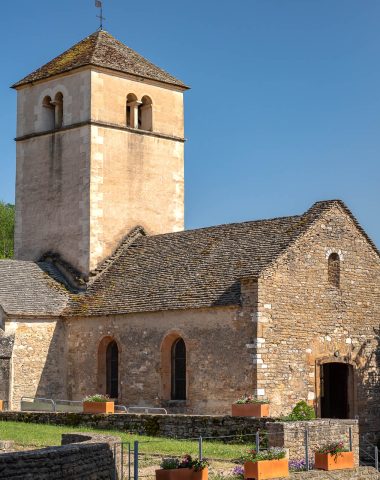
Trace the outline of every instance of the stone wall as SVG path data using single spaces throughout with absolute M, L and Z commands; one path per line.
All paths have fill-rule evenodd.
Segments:
M 247 308 L 218 307 L 198 309 L 86 318 L 69 318 L 65 321 L 67 332 L 68 398 L 81 401 L 86 395 L 98 392 L 105 393 L 105 382 L 99 378 L 98 356 L 100 343 L 107 337 L 116 341 L 119 348 L 119 403 L 124 405 L 163 406 L 174 413 L 203 414 L 229 414 L 234 400 L 246 392 L 252 391 L 254 380 L 250 353 L 246 346 L 253 334 L 251 319 Z M 182 337 L 186 345 L 187 400 L 176 402 L 170 401 L 170 368 L 165 368 L 165 359 L 174 342 L 165 342 L 169 337 L 173 339 Z
M 101 429 L 125 431 L 133 433 L 176 438 L 196 438 L 200 436 L 210 436 L 221 437 L 227 435 L 238 435 L 255 433 L 259 429 L 264 429 L 268 422 L 274 421 L 270 419 L 258 419 L 250 417 L 208 416 L 170 415 L 128 414 L 96 415 L 77 413 L 66 413 L 60 412 L 56 413 L 38 412 L 34 413 L 26 412 L 0 412 L 0 421 L 17 421 L 31 423 L 72 426 L 80 426 Z
M 282 422 L 268 423 L 266 426 L 268 433 L 268 438 L 269 446 L 289 448 L 289 459 L 298 459 L 305 458 L 306 452 L 306 447 L 305 432 L 308 431 L 309 454 L 309 458 L 313 459 L 313 454 L 317 447 L 327 443 L 339 441 L 344 441 L 345 447 L 349 449 L 349 428 L 351 428 L 352 434 L 352 448 L 354 453 L 355 465 L 359 465 L 359 433 L 357 420 L 329 420 L 319 420 L 304 422 Z
M 115 474 L 115 461 L 113 455 L 113 446 L 115 442 L 119 442 L 121 438 L 97 435 L 86 435 L 82 437 L 78 433 L 75 438 L 63 438 L 64 446 L 47 448 L 36 450 L 0 454 L 0 477 L 9 480 L 24 480 L 28 479 L 39 480 L 76 480 L 80 478 L 91 478 L 91 480 L 113 480 L 119 476 Z M 84 442 L 82 443 L 68 444 L 73 440 Z
M 349 419 L 359 415 L 361 432 L 380 432 L 380 420 L 377 412 L 380 404 L 380 331 L 380 260 L 378 255 L 345 212 L 338 206 L 328 211 L 272 265 L 259 277 L 257 313 L 255 319 L 257 330 L 257 340 L 252 346 L 253 361 L 256 365 L 258 393 L 270 399 L 271 413 L 277 416 L 288 413 L 298 400 L 304 399 L 314 406 L 319 417 L 324 396 L 321 386 L 322 364 L 330 362 L 338 362 L 348 366 Z M 339 289 L 328 282 L 328 256 L 334 252 L 340 256 L 340 284 Z

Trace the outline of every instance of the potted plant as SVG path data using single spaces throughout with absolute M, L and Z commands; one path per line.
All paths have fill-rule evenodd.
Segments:
M 343 441 L 338 442 L 334 442 L 318 447 L 315 452 L 315 469 L 327 470 L 354 469 L 354 461 L 353 452 L 348 450 L 344 445 Z
M 232 416 L 241 416 L 264 417 L 269 417 L 269 401 L 265 399 L 258 399 L 252 395 L 244 395 L 232 404 Z
M 0 400 L 0 411 L 3 411 L 4 409 L 4 401 L 2 400 Z
M 89 413 L 93 414 L 104 413 L 114 413 L 114 401 L 110 401 L 109 397 L 105 395 L 100 394 L 96 394 L 91 396 L 87 396 L 83 401 L 83 413 Z
M 192 463 L 193 472 L 192 475 L 192 480 L 208 480 L 208 470 L 209 462 L 205 459 L 199 460 L 201 459 L 194 459 Z
M 155 471 L 156 480 L 192 480 L 193 468 L 193 461 L 191 455 L 185 455 L 181 461 L 178 458 L 172 457 L 163 458 L 160 465 L 161 468 Z
M 248 455 L 245 456 L 244 469 L 244 478 L 259 480 L 278 478 L 285 478 L 289 476 L 289 467 L 285 449 L 274 447 L 258 452 L 254 449 L 249 451 Z

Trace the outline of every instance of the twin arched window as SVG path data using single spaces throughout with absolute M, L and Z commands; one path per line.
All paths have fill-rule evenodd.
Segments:
M 340 258 L 338 253 L 331 253 L 328 258 L 328 280 L 329 284 L 337 288 L 341 287 L 340 286 Z
M 63 96 L 61 92 L 59 92 L 55 95 L 54 100 L 49 96 L 45 96 L 42 103 L 42 126 L 43 130 L 52 130 L 60 128 L 63 126 Z
M 138 100 L 136 95 L 132 93 L 127 95 L 126 106 L 126 124 L 127 126 L 135 129 L 139 129 L 147 131 L 153 131 L 152 110 L 152 101 L 150 97 L 146 96 L 142 97 L 141 101 Z

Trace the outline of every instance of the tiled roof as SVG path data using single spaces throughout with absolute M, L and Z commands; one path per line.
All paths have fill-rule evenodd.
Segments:
M 77 297 L 78 302 L 72 309 L 73 314 L 112 314 L 235 305 L 240 303 L 240 280 L 245 277 L 255 277 L 287 248 L 297 237 L 303 233 L 324 210 L 337 202 L 319 202 L 303 215 L 223 225 L 212 227 L 153 236 L 140 236 L 127 248 L 119 250 L 117 258 L 90 284 L 85 295 Z
M 62 284 L 63 280 L 60 276 L 58 272 L 53 269 L 51 265 L 46 262 L 36 263 L 27 261 L 11 260 L 0 260 L 0 305 L 7 314 L 19 315 L 59 315 L 65 308 L 71 296 Z
M 134 229 L 110 258 L 94 272 L 94 276 L 88 284 L 86 293 L 76 294 L 65 289 L 62 275 L 47 262 L 0 261 L 0 304 L 7 313 L 67 315 L 103 315 L 235 305 L 240 304 L 240 283 L 242 278 L 255 278 L 285 251 L 327 210 L 335 206 L 342 208 L 350 217 L 378 255 L 378 250 L 342 201 L 334 200 L 316 203 L 302 215 L 222 225 L 194 230 L 151 236 L 146 236 L 140 226 Z
M 105 31 L 97 31 L 84 39 L 66 51 L 13 85 L 13 87 L 17 87 L 40 80 L 48 78 L 58 74 L 64 73 L 83 66 L 90 65 L 101 67 L 174 85 L 184 88 L 188 88 L 184 83 L 150 62 L 133 50 L 114 38 L 112 35 Z

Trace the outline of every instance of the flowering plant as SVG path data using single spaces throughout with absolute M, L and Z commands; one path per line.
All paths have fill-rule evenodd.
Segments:
M 95 395 L 86 396 L 83 400 L 83 402 L 106 402 L 110 401 L 110 399 L 108 395 L 98 394 L 93 394 Z
M 186 454 L 182 459 L 179 464 L 178 468 L 192 468 L 194 462 L 191 456 L 192 455 Z
M 266 450 L 261 450 L 258 452 L 254 449 L 250 450 L 244 457 L 244 461 L 256 462 L 266 460 L 275 460 L 285 458 L 286 454 L 286 450 L 282 448 L 276 447 L 272 447 Z
M 208 460 L 204 459 L 200 460 L 201 459 L 196 459 L 192 461 L 192 466 L 194 470 L 195 471 L 199 471 L 209 466 L 209 464 Z
M 163 458 L 160 464 L 160 467 L 163 469 L 175 469 L 179 468 L 179 463 L 180 463 L 178 458 L 168 457 L 167 458 Z
M 254 403 L 261 404 L 267 404 L 270 402 L 266 399 L 258 399 L 254 396 L 245 394 L 233 403 L 238 404 L 250 404 Z
M 307 467 L 305 459 L 293 459 L 289 461 L 289 470 L 294 472 L 305 471 L 307 470 Z M 313 469 L 313 465 L 311 461 L 309 461 L 309 470 L 311 470 Z
M 238 477 L 239 479 L 243 479 L 244 477 L 244 467 L 240 465 L 238 465 L 234 467 L 231 473 L 233 474 L 231 475 Z
M 333 442 L 322 446 L 318 446 L 315 452 L 321 454 L 328 454 L 332 455 L 336 457 L 342 452 L 347 452 L 348 450 L 344 445 L 344 444 L 343 440 L 339 442 Z

